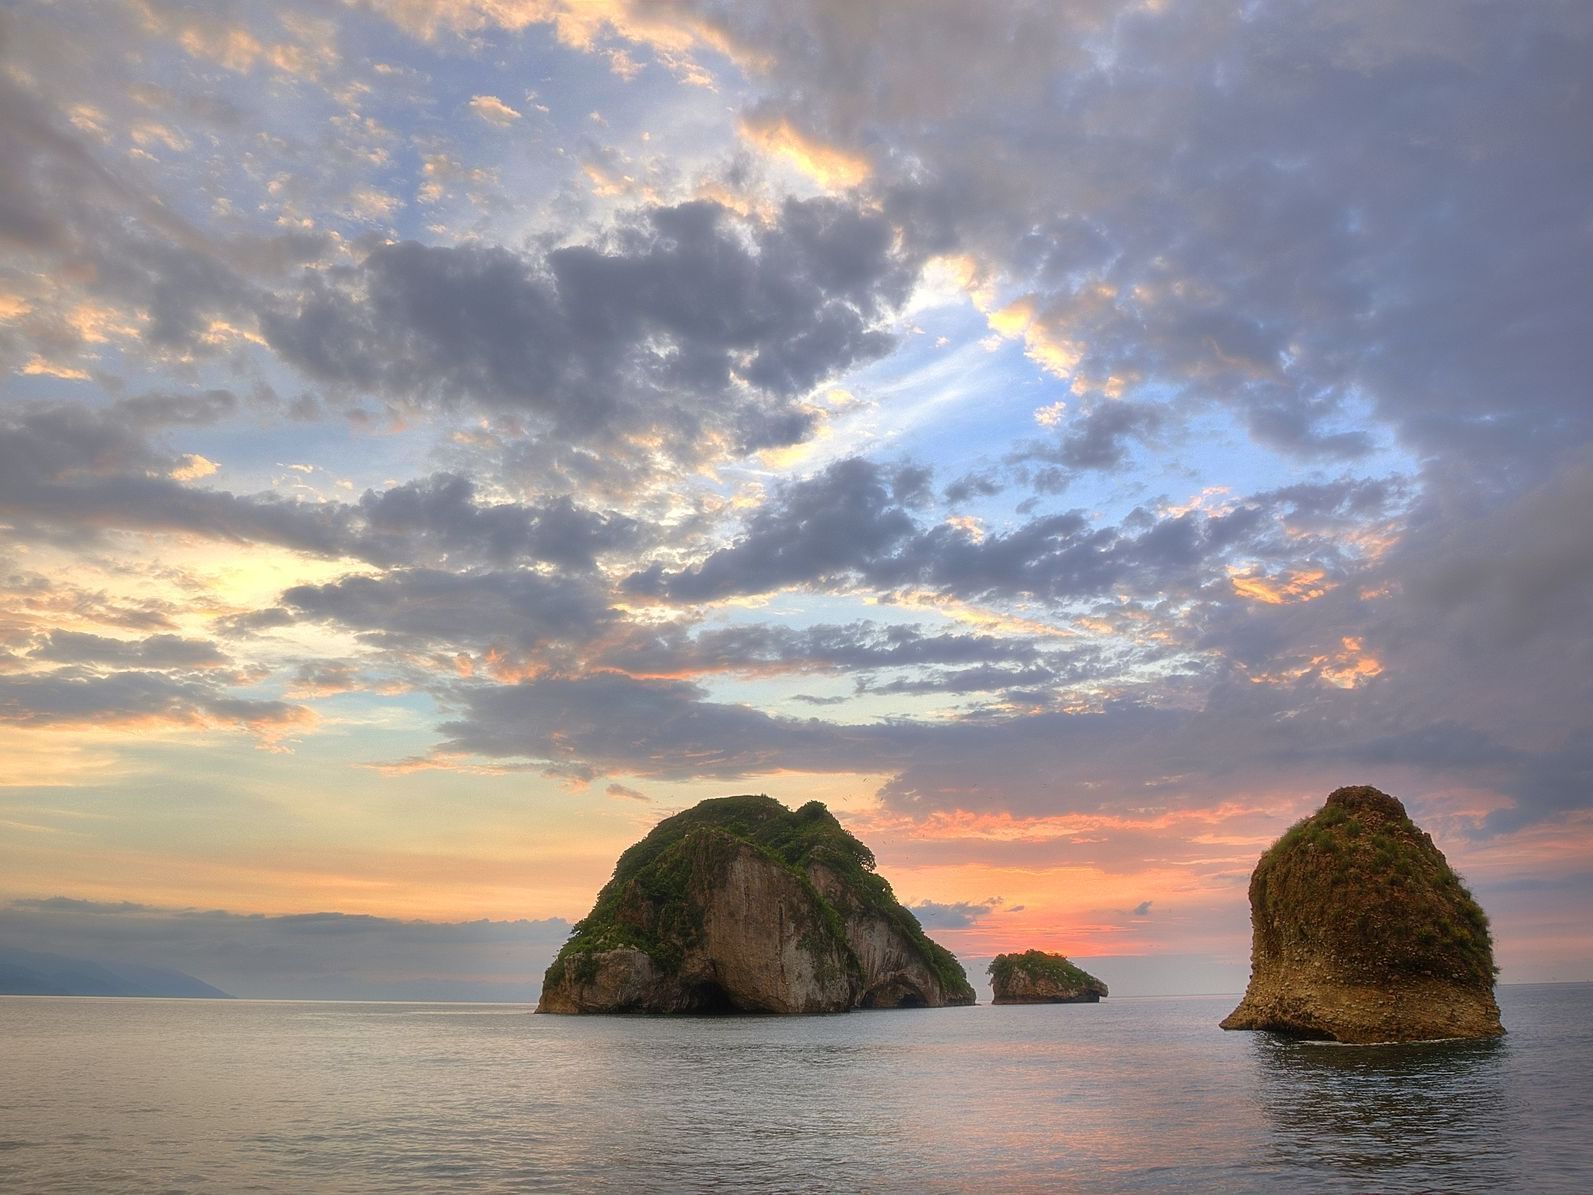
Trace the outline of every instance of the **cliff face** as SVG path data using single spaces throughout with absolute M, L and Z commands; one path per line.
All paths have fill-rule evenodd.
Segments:
M 839 1012 L 855 1008 L 930 1007 L 973 1003 L 974 993 L 955 957 L 927 938 L 911 913 L 896 902 L 887 883 L 874 872 L 873 856 L 816 801 L 793 813 L 766 796 L 745 796 L 710 800 L 665 821 L 621 856 L 613 877 L 546 973 L 539 1012 Z
M 1296 825 L 1260 858 L 1249 885 L 1253 928 L 1252 977 L 1242 1002 L 1222 1024 L 1224 1029 L 1263 1029 L 1302 1037 L 1360 1043 L 1494 1036 L 1503 1032 L 1493 994 L 1494 970 L 1487 918 L 1429 837 L 1411 822 L 1399 801 L 1372 787 L 1336 789 L 1318 813 Z
M 998 955 L 991 963 L 988 970 L 992 980 L 993 1004 L 1071 1003 L 1096 1002 L 1108 995 L 1108 988 L 1102 981 L 1082 970 L 1061 954 L 1031 950 L 1026 952 Z

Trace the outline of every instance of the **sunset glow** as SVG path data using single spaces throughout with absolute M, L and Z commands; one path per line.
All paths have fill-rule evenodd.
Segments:
M 624 849 L 670 812 L 731 792 L 828 803 L 933 935 L 969 963 L 1031 947 L 1132 964 L 1124 993 L 1237 990 L 1250 957 L 1246 884 L 1259 853 L 1338 785 L 1372 784 L 1400 797 L 1490 912 L 1505 980 L 1593 979 L 1593 441 L 1588 23 L 1574 6 L 1353 6 L 1330 17 L 1288 4 L 866 5 L 414 0 L 339 5 L 112 1 L 15 5 L 0 22 L 0 837 L 0 936 L 39 951 L 144 934 L 189 968 L 237 925 L 308 913 L 427 923 L 444 943 L 512 923 L 527 994 Z M 435 977 L 454 956 L 421 947 L 382 976 Z

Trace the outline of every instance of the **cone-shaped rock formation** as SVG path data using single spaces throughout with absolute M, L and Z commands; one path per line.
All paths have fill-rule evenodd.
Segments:
M 1495 1036 L 1503 1032 L 1493 992 L 1495 970 L 1487 918 L 1428 835 L 1413 825 L 1400 801 L 1374 788 L 1361 786 L 1336 789 L 1319 812 L 1295 825 L 1259 859 L 1249 886 L 1253 928 L 1252 977 L 1241 1004 L 1222 1023 L 1222 1028 L 1269 1030 L 1301 1037 L 1359 1043 Z

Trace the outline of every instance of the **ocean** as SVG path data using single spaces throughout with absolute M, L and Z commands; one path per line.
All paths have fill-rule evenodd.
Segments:
M 573 1018 L 532 1015 L 529 1006 L 0 997 L 0 1189 L 7 1192 L 888 1191 L 1593 1191 L 1593 984 L 1502 986 L 1498 991 L 1509 1036 L 1496 1042 L 1357 1047 L 1303 1043 L 1216 1028 L 1238 997 L 1112 998 L 1099 1004 L 858 1012 L 833 1017 Z

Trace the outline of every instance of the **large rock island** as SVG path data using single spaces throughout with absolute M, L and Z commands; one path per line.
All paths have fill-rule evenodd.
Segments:
M 933 1007 L 974 1004 L 975 994 L 955 956 L 928 938 L 912 913 L 897 902 L 868 848 L 844 829 L 821 802 L 810 802 L 794 812 L 765 795 L 710 799 L 665 820 L 620 856 L 613 876 L 545 974 L 539 1013 L 717 1012 L 829 1013 L 861 1008 Z
M 1108 995 L 1107 985 L 1074 964 L 1064 955 L 1031 949 L 1025 952 L 999 955 L 989 964 L 988 973 L 992 979 L 993 1004 L 1078 1003 L 1094 1003 Z
M 1430 838 L 1412 823 L 1400 801 L 1374 788 L 1362 786 L 1336 789 L 1319 812 L 1295 825 L 1259 859 L 1249 885 L 1253 929 L 1252 976 L 1241 1004 L 1221 1023 L 1223 1028 L 1267 1030 L 1304 1038 L 1366 1043 L 1497 1036 L 1503 1032 L 1493 992 L 1495 970 L 1487 918 Z

